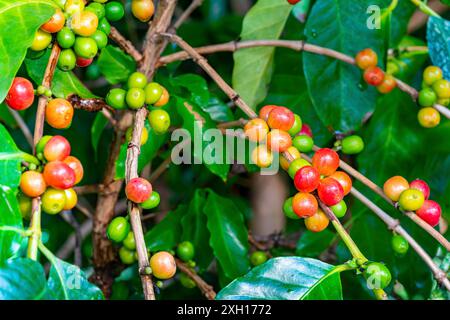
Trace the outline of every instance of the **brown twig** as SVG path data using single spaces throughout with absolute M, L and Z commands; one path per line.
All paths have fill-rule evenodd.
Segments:
M 96 185 L 91 185 L 77 186 L 73 188 L 75 192 L 76 192 L 78 196 L 88 194 L 93 194 L 101 192 L 104 190 L 104 186 L 101 184 L 94 184 Z
M 64 243 L 58 250 L 56 253 L 56 256 L 63 260 L 67 259 L 71 254 L 75 248 L 76 246 L 76 238 L 77 236 L 75 232 L 68 237 Z M 88 219 L 82 223 L 79 228 L 79 236 L 81 240 L 81 243 L 92 231 L 92 219 Z
M 111 26 L 111 31 L 109 35 L 110 38 L 124 51 L 131 56 L 134 60 L 138 62 L 142 60 L 142 55 L 129 40 L 126 39 L 115 27 Z
M 15 120 L 20 129 L 27 141 L 29 145 L 33 148 L 33 135 L 32 135 L 30 130 L 20 115 L 17 111 L 11 108 L 7 108 Z
M 197 8 L 201 6 L 204 0 L 193 0 L 189 6 L 187 8 L 180 16 L 171 27 L 170 31 L 174 33 L 190 16 Z
M 193 270 L 180 260 L 176 258 L 176 264 L 178 269 L 184 273 L 195 282 L 197 286 L 203 294 L 208 300 L 214 300 L 216 296 L 216 292 L 215 292 L 213 287 L 207 283 Z
M 74 230 L 75 239 L 74 244 L 74 264 L 80 267 L 82 266 L 82 250 L 81 252 L 82 237 L 80 228 L 80 224 L 77 221 L 73 215 L 71 211 L 63 211 L 62 213 L 61 211 L 61 216 Z

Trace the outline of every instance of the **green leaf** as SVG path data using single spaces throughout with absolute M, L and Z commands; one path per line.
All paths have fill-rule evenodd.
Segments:
M 296 248 L 296 255 L 304 257 L 317 257 L 329 247 L 335 237 L 334 233 L 328 230 L 323 230 L 325 231 L 319 233 L 315 233 L 310 231 L 306 231 L 301 237 L 298 241 Z
M 52 91 L 53 95 L 59 98 L 65 98 L 72 94 L 76 94 L 83 98 L 90 98 L 95 97 L 84 85 L 73 72 L 66 72 L 56 68 L 52 82 Z M 47 50 L 45 54 L 36 59 L 25 59 L 25 65 L 28 73 L 35 83 L 41 84 L 50 55 L 50 50 Z
M 211 235 L 210 240 L 210 244 L 213 250 L 215 256 L 228 278 L 233 279 L 243 275 L 249 270 L 250 266 L 248 256 L 249 245 L 248 244 L 248 234 L 242 213 L 232 200 L 220 196 L 210 190 L 206 203 L 204 207 L 204 212 L 208 219 L 206 224 Z
M 179 205 L 176 210 L 169 212 L 164 219 L 151 229 L 150 231 L 145 234 L 145 242 L 148 249 L 152 251 L 169 250 L 173 249 L 180 241 L 182 230 L 181 221 L 182 217 L 186 214 L 187 209 L 187 205 Z
M 261 47 L 257 48 L 249 48 L 237 51 L 233 56 L 235 64 L 233 71 L 233 86 L 247 104 L 254 109 L 265 97 L 267 93 L 267 88 L 272 75 L 273 61 L 275 49 L 272 47 Z M 286 1 L 259 0 L 250 10 L 244 18 L 241 36 L 241 40 L 275 39 L 279 39 L 290 13 L 292 6 Z
M 325 126 L 337 130 L 346 131 L 359 128 L 365 115 L 373 110 L 375 105 L 376 90 L 372 88 L 363 90 L 361 84 L 361 71 L 356 67 L 322 55 L 305 52 L 303 63 L 310 95 L 318 115 Z M 306 25 L 305 33 L 308 43 L 336 50 L 353 56 L 361 50 L 367 47 L 374 49 L 381 56 L 386 55 L 380 30 L 368 28 L 366 11 L 369 5 L 377 4 L 377 1 L 368 0 L 354 1 L 330 0 L 322 0 L 315 3 Z
M 148 140 L 145 144 L 141 146 L 141 150 L 139 155 L 138 164 L 138 173 L 148 164 L 154 159 L 160 149 L 168 139 L 168 134 L 156 134 L 153 128 L 149 124 L 147 120 L 145 122 L 145 127 L 148 132 Z M 121 147 L 119 157 L 116 163 L 116 175 L 115 179 L 125 179 L 125 173 L 126 159 L 128 143 L 126 141 Z
M 7 159 L 0 160 L 0 185 L 6 186 L 14 189 L 18 187 L 20 181 L 21 171 L 20 172 L 21 157 L 20 156 L 5 160 Z M 2 141 L 0 144 L 0 154 L 6 156 L 15 154 L 20 152 L 12 138 L 4 126 L 0 124 L 0 141 Z
M 36 30 L 51 17 L 55 10 L 55 5 L 49 0 L 18 0 L 14 1 L 0 0 L 0 59 L 2 62 L 0 65 L 0 101 L 3 101 L 20 66 L 25 57 L 27 50 L 32 44 Z
M 208 114 L 214 122 L 226 122 L 234 120 L 234 117 L 232 112 L 229 106 L 217 97 L 213 96 L 211 96 L 207 104 L 205 105 L 200 106 L 202 110 Z
M 97 113 L 94 121 L 91 128 L 91 134 L 92 140 L 91 138 L 93 149 L 94 149 L 95 157 L 97 157 L 98 145 L 100 141 L 101 136 L 108 123 L 108 119 L 100 112 L 98 113 Z
M 339 273 L 333 271 L 334 267 L 321 261 L 307 258 L 293 257 L 286 257 L 282 258 L 274 258 L 263 264 L 253 269 L 246 275 L 235 280 L 217 294 L 217 299 L 222 300 L 333 300 L 342 300 L 342 291 Z
M 98 59 L 98 65 L 101 71 L 109 83 L 114 84 L 127 81 L 128 77 L 136 70 L 136 63 L 130 56 L 125 53 L 119 48 L 115 47 L 109 44 L 106 48 L 102 49 Z
M 443 70 L 445 79 L 450 79 L 450 21 L 448 21 L 438 17 L 430 17 L 428 21 L 427 32 L 427 36 L 429 52 L 432 61 L 434 65 L 439 66 Z
M 84 272 L 77 266 L 68 263 L 55 257 L 53 259 L 48 281 L 48 287 L 53 298 L 59 300 L 103 300 L 103 293 L 99 288 L 89 282 Z
M 22 222 L 22 218 L 16 197 L 12 189 L 5 186 L 0 186 L 0 228 L 6 226 L 21 229 L 23 228 Z M 21 243 L 23 239 L 21 235 L 15 232 L 0 230 L 0 263 L 14 255 L 20 248 Z
M 182 87 L 188 90 L 191 94 L 189 100 L 190 100 L 199 106 L 207 105 L 209 102 L 209 96 L 210 98 L 208 87 L 206 80 L 202 77 L 194 74 L 184 74 L 170 79 L 171 86 L 177 86 Z
M 43 267 L 37 262 L 29 259 L 20 258 L 18 259 L 9 260 L 4 264 L 0 264 L 0 300 L 39 300 L 45 298 L 47 294 L 47 287 L 45 275 Z

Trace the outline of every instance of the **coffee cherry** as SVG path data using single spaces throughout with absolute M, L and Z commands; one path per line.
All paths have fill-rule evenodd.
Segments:
M 339 166 L 340 161 L 339 156 L 334 150 L 326 148 L 322 148 L 317 151 L 314 155 L 312 159 L 312 163 L 313 167 L 317 169 L 321 175 L 327 176 L 332 175 L 336 171 Z
M 277 107 L 272 109 L 268 116 L 267 122 L 268 126 L 272 129 L 278 129 L 283 131 L 287 131 L 291 129 L 295 122 L 295 117 L 293 112 L 287 108 L 283 107 Z
M 143 89 L 135 88 L 130 88 L 127 92 L 125 100 L 129 108 L 136 109 L 142 108 L 145 102 L 145 93 Z
M 163 93 L 163 87 L 157 83 L 156 82 L 152 82 L 148 84 L 147 84 L 144 89 L 145 93 L 145 103 L 148 104 L 153 104 L 157 102 L 161 97 Z
M 337 204 L 333 206 L 330 207 L 330 208 L 337 218 L 343 218 L 345 215 L 347 211 L 347 206 L 344 200 L 342 200 Z
M 108 20 L 113 22 L 118 21 L 123 18 L 123 17 L 125 13 L 123 5 L 119 2 L 113 1 L 109 2 L 105 5 L 105 15 Z
M 153 129 L 156 134 L 162 134 L 166 133 L 170 126 L 171 122 L 170 115 L 164 110 L 160 109 L 156 109 L 151 111 L 148 116 L 149 123 L 150 125 Z
M 152 0 L 133 0 L 131 4 L 131 10 L 133 15 L 138 19 L 143 22 L 146 22 L 150 20 L 153 15 L 154 11 L 154 5 Z
M 108 36 L 103 32 L 104 31 L 96 30 L 90 37 L 96 41 L 98 49 L 102 49 L 106 47 L 108 43 Z
M 19 209 L 21 213 L 22 218 L 28 220 L 30 219 L 32 210 L 32 199 L 21 192 L 19 192 L 17 196 L 17 200 L 19 205 Z
M 63 27 L 58 33 L 56 38 L 58 43 L 61 48 L 66 49 L 70 48 L 74 45 L 75 41 L 75 35 L 71 29 L 67 27 Z
M 326 229 L 329 223 L 329 220 L 325 213 L 320 209 L 319 209 L 316 214 L 315 214 L 311 217 L 305 219 L 305 225 L 307 229 L 313 232 L 320 232 Z
M 435 109 L 431 107 L 426 107 L 428 108 L 423 108 L 419 111 L 418 116 L 418 120 L 421 126 L 425 128 L 433 128 L 439 125 L 441 118 L 440 113 Z
M 278 107 L 274 105 L 267 105 L 260 109 L 259 114 L 259 118 L 260 118 L 267 122 L 269 115 L 269 113 L 274 109 Z
M 118 243 L 124 241 L 127 236 L 129 233 L 130 229 L 130 225 L 126 218 L 122 217 L 115 217 L 109 224 L 107 228 L 107 235 L 109 239 L 113 241 Z
M 297 220 L 301 218 L 295 214 L 293 207 L 293 197 L 290 197 L 284 202 L 283 207 L 283 211 L 286 217 L 290 219 Z
M 136 250 L 136 244 L 134 234 L 131 230 L 127 235 L 125 239 L 123 240 L 123 244 L 125 248 L 132 251 Z
M 405 211 L 415 211 L 421 208 L 424 203 L 425 200 L 424 195 L 421 191 L 414 189 L 408 189 L 404 191 L 403 191 L 401 195 L 400 194 L 399 202 L 400 208 L 404 210 Z
M 104 5 L 100 4 L 101 3 L 91 2 L 85 9 L 85 11 L 89 11 L 94 13 L 97 16 L 98 20 L 99 20 L 105 17 L 105 9 Z
M 33 198 L 37 197 L 41 195 L 45 192 L 46 188 L 46 184 L 43 176 L 41 173 L 34 171 L 26 171 L 21 175 L 20 182 L 20 188 L 23 193 L 27 196 Z
M 370 85 L 374 86 L 378 86 L 381 85 L 384 79 L 384 72 L 378 67 L 370 67 L 365 70 L 365 71 L 363 76 L 365 81 Z
M 313 134 L 312 130 L 310 126 L 304 123 L 303 122 L 302 128 L 298 135 L 306 135 L 312 138 L 313 140 Z
M 65 18 L 63 13 L 62 10 L 58 9 L 56 11 L 50 19 L 50 20 L 41 26 L 41 29 L 46 32 L 51 33 L 55 33 L 61 30 L 64 26 L 65 22 Z
M 37 155 L 42 154 L 43 154 L 44 150 L 45 147 L 48 142 L 53 136 L 47 135 L 46 135 L 42 137 L 37 144 L 35 149 L 36 149 L 35 151 Z
M 47 48 L 50 44 L 52 40 L 52 38 L 51 34 L 41 30 L 37 30 L 35 34 L 35 37 L 30 47 L 31 50 L 36 51 L 41 51 Z
M 247 138 L 251 141 L 255 142 L 259 142 L 263 141 L 266 137 L 269 131 L 269 127 L 265 121 L 259 118 L 255 118 L 248 121 L 244 127 L 244 131 Z
M 74 170 L 65 163 L 60 161 L 53 161 L 46 164 L 44 168 L 44 172 L 43 173 L 46 184 L 54 188 L 63 190 L 67 189 L 72 188 L 75 184 L 76 179 Z
M 119 88 L 115 88 L 110 90 L 106 97 L 106 101 L 108 105 L 109 105 L 115 109 L 122 109 L 126 108 L 125 99 L 127 92 L 124 90 Z
M 160 201 L 160 196 L 158 192 L 154 191 L 153 190 L 150 196 L 147 200 L 140 204 L 143 209 L 151 209 L 155 208 L 159 205 Z
M 421 208 L 416 211 L 417 216 L 418 216 L 427 223 L 431 226 L 433 227 L 438 226 L 442 211 L 440 205 L 436 202 L 432 200 L 425 200 Z
M 136 259 L 135 256 L 135 252 L 127 249 L 126 247 L 121 247 L 119 250 L 119 257 L 122 263 L 126 265 L 130 265 L 134 263 Z
M 93 58 L 88 59 L 80 57 L 77 57 L 76 60 L 76 65 L 79 67 L 83 67 L 83 68 L 88 66 L 92 64 L 93 60 Z
M 252 152 L 252 157 L 251 155 L 252 162 L 256 165 L 261 168 L 265 168 L 270 167 L 273 161 L 273 156 L 271 151 L 267 149 L 268 148 L 264 145 L 258 145 Z
M 436 93 L 439 99 L 449 99 L 450 97 L 450 83 L 448 80 L 442 79 L 440 80 L 438 80 L 434 83 L 432 87 L 433 89 Z
M 293 161 L 301 157 L 301 155 L 300 153 L 295 147 L 291 146 L 281 155 L 280 160 L 280 164 L 283 170 L 288 171 L 288 170 L 290 166 L 290 161 Z
M 152 192 L 152 185 L 146 180 L 142 178 L 134 178 L 130 180 L 126 186 L 125 191 L 127 198 L 131 201 L 137 203 L 141 203 L 147 200 L 150 196 Z
M 144 89 L 147 84 L 147 80 L 146 76 L 142 73 L 138 72 L 133 72 L 129 77 L 127 83 L 128 88 L 137 88 Z
M 41 198 L 42 209 L 47 213 L 53 215 L 60 213 L 64 208 L 66 200 L 65 190 L 59 190 L 51 188 L 48 188 L 44 193 Z
M 289 4 L 294 5 L 301 1 L 302 0 L 287 0 Z
M 195 255 L 195 251 L 194 247 L 192 243 L 188 241 L 182 241 L 178 246 L 176 252 L 177 256 L 183 261 L 187 262 L 193 259 Z
M 283 131 L 278 129 L 274 129 L 268 133 L 267 136 L 267 147 L 273 151 L 281 153 L 281 152 L 285 152 L 292 144 L 292 140 L 290 135 L 285 131 Z
M 70 16 L 78 12 L 81 12 L 85 7 L 84 0 L 68 0 L 65 2 L 64 11 L 64 12 Z
M 148 138 L 148 130 L 144 127 L 143 126 L 141 137 L 140 145 L 144 145 L 147 142 Z M 131 142 L 132 139 L 133 127 L 129 127 L 126 132 L 126 139 L 128 143 Z
M 376 67 L 376 66 L 378 62 L 378 57 L 376 52 L 369 48 L 366 48 L 358 53 L 355 59 L 355 61 L 357 65 L 360 69 L 365 70 L 371 67 Z
M 172 278 L 176 272 L 176 265 L 174 257 L 170 253 L 162 251 L 153 255 L 150 259 L 150 266 L 152 270 L 152 273 L 156 278 L 164 280 Z
M 196 287 L 196 283 L 190 277 L 184 273 L 182 273 L 179 275 L 179 279 L 182 286 L 188 289 L 191 289 Z
M 5 99 L 5 103 L 11 108 L 15 110 L 23 110 L 29 108 L 33 104 L 34 100 L 34 89 L 32 83 L 27 79 L 20 77 L 15 77 Z
M 170 97 L 169 93 L 166 88 L 162 87 L 162 89 L 163 91 L 161 96 L 157 102 L 153 104 L 156 107 L 162 107 L 166 105 L 169 101 Z
M 334 179 L 339 182 L 339 183 L 342 187 L 344 192 L 344 196 L 348 195 L 350 193 L 352 186 L 352 180 L 348 174 L 342 171 L 336 171 L 335 173 L 330 176 L 329 177 Z
M 72 156 L 68 156 L 62 161 L 65 163 L 74 171 L 75 175 L 75 184 L 78 184 L 82 179 L 84 174 L 84 170 L 82 165 L 81 163 L 76 157 Z
M 351 155 L 358 154 L 362 152 L 364 148 L 364 142 L 361 137 L 356 135 L 351 135 L 353 136 L 348 136 L 343 139 L 341 144 L 342 148 L 342 152 L 345 154 Z
M 317 169 L 310 166 L 305 166 L 298 170 L 295 175 L 294 180 L 294 184 L 298 191 L 306 193 L 312 192 L 318 188 L 320 181 L 320 174 Z
M 344 196 L 344 192 L 342 187 L 339 182 L 332 178 L 328 177 L 321 180 L 317 189 L 318 191 L 318 195 L 321 201 L 328 206 L 333 206 L 337 204 L 343 200 Z
M 435 92 L 430 88 L 423 88 L 419 93 L 418 101 L 421 106 L 425 107 L 429 107 L 433 106 L 436 102 L 437 100 L 437 96 Z
M 308 161 L 298 158 L 300 159 L 295 159 L 290 165 L 288 171 L 289 176 L 293 179 L 294 179 L 297 172 L 297 171 L 306 166 L 311 166 L 311 165 Z
M 294 119 L 295 119 L 294 123 L 291 128 L 291 129 L 288 130 L 288 132 L 291 136 L 295 136 L 296 135 L 301 131 L 302 127 L 302 120 L 300 116 L 296 114 L 294 114 Z
M 107 35 L 109 35 L 111 30 L 111 27 L 107 19 L 106 18 L 102 18 L 99 22 L 99 24 L 97 28 L 97 30 L 99 30 L 103 32 Z
M 256 267 L 264 263 L 268 260 L 267 254 L 265 252 L 261 251 L 256 251 L 251 254 L 250 259 L 251 264 Z
M 76 13 L 72 16 L 70 21 L 70 25 L 74 33 L 80 36 L 87 37 L 91 36 L 96 30 L 98 26 L 98 17 L 94 13 L 90 11 L 84 10 Z
M 98 51 L 98 48 L 96 43 L 94 39 L 86 37 L 77 37 L 74 44 L 74 50 L 77 56 L 88 59 L 95 57 Z
M 410 188 L 408 181 L 404 178 L 400 176 L 395 176 L 390 178 L 384 183 L 383 190 L 386 196 L 393 201 L 396 202 L 398 201 L 402 192 Z
M 76 205 L 78 201 L 78 198 L 76 192 L 74 191 L 75 190 L 71 188 L 69 189 L 64 190 L 65 196 L 65 203 L 63 209 L 64 210 L 72 210 Z
M 367 267 L 365 273 L 366 278 L 370 289 L 383 289 L 387 287 L 391 281 L 391 274 L 387 267 L 383 264 L 376 262 L 371 262 Z
M 399 235 L 394 235 L 392 238 L 391 242 L 392 248 L 395 252 L 401 255 L 405 255 L 409 248 L 409 244 L 406 239 Z
M 426 68 L 423 73 L 423 80 L 426 85 L 431 86 L 437 81 L 443 79 L 443 73 L 441 69 L 439 67 L 435 66 L 430 66 Z
M 75 54 L 73 50 L 71 49 L 65 49 L 63 50 L 62 50 L 58 59 L 58 63 L 57 64 L 58 68 L 62 70 L 63 71 L 70 71 L 74 69 L 76 65 L 77 59 Z
M 311 217 L 317 213 L 318 209 L 318 203 L 316 199 L 312 194 L 308 193 L 297 193 L 293 198 L 292 203 L 292 207 L 294 212 L 298 217 L 302 218 L 306 218 Z
M 74 112 L 74 109 L 70 102 L 64 99 L 57 98 L 50 101 L 47 105 L 45 111 L 45 118 L 47 123 L 52 127 L 58 129 L 66 129 L 71 125 Z
M 70 144 L 66 138 L 62 136 L 56 135 L 57 136 L 50 137 L 43 148 L 43 152 L 44 156 L 47 161 L 53 161 L 57 160 L 61 161 L 70 155 L 71 149 Z
M 415 189 L 420 191 L 423 193 L 425 200 L 429 200 L 428 199 L 430 195 L 430 188 L 428 184 L 424 181 L 419 179 L 416 179 L 411 182 L 409 186 L 411 189 Z
M 295 137 L 294 136 L 293 143 L 292 141 L 294 147 L 296 147 L 299 151 L 304 153 L 308 153 L 312 151 L 314 146 L 314 142 L 312 138 L 310 136 L 306 135 L 299 135 Z
M 381 84 L 377 86 L 377 90 L 382 94 L 387 94 L 397 87 L 397 82 L 395 78 L 391 75 L 389 74 L 385 74 L 385 76 Z

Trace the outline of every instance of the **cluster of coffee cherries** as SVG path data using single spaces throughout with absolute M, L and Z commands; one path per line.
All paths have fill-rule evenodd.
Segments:
M 150 20 L 154 13 L 155 8 L 152 0 L 132 0 L 131 3 L 131 10 L 133 15 L 139 20 L 143 22 L 146 22 Z
M 312 163 L 300 158 L 293 161 L 290 166 L 289 172 L 293 173 L 294 185 L 299 192 L 294 196 L 286 200 L 283 207 L 285 214 L 288 218 L 295 219 L 304 218 L 306 227 L 309 231 L 318 232 L 323 231 L 329 225 L 329 220 L 326 214 L 320 208 L 316 196 L 319 198 L 322 203 L 330 208 L 337 218 L 343 218 L 347 211 L 347 206 L 343 198 L 350 193 L 352 186 L 352 180 L 345 172 L 337 171 L 340 161 L 339 156 L 334 150 L 326 148 L 322 148 L 315 153 L 312 159 Z
M 37 166 L 30 163 L 22 174 L 20 180 L 20 190 L 19 201 L 22 213 L 25 217 L 29 215 L 31 208 L 31 198 L 41 197 L 42 208 L 44 212 L 54 215 L 59 213 L 64 210 L 70 210 L 74 208 L 77 203 L 77 195 L 73 187 L 80 182 L 83 176 L 83 167 L 80 161 L 75 157 L 70 155 L 71 147 L 67 139 L 61 136 L 44 136 L 39 142 L 36 147 L 36 154 L 42 165 Z
M 430 187 L 425 181 L 418 179 L 415 180 L 410 183 L 403 177 L 399 176 L 393 176 L 384 183 L 383 190 L 385 194 L 389 199 L 398 204 L 399 208 L 404 211 L 411 212 L 415 212 L 417 216 L 433 227 L 437 226 L 439 223 L 441 215 L 441 208 L 439 204 L 433 200 L 429 200 L 430 194 Z
M 103 49 L 108 43 L 108 36 L 110 32 L 110 26 L 109 21 L 119 21 L 124 15 L 124 10 L 123 5 L 119 2 L 114 1 L 104 4 L 107 1 L 95 1 L 86 6 L 84 0 L 58 0 L 57 3 L 59 7 L 50 19 L 36 32 L 35 37 L 30 49 L 36 52 L 42 52 L 49 46 L 53 39 L 52 34 L 55 34 L 56 41 L 62 49 L 58 62 L 58 66 L 61 70 L 66 71 L 73 70 L 75 66 L 86 67 L 90 65 L 97 54 L 99 50 Z
M 432 128 L 438 126 L 441 120 L 440 113 L 432 106 L 436 103 L 447 107 L 450 103 L 450 82 L 443 78 L 443 72 L 438 66 L 429 66 L 424 70 L 423 77 L 422 88 L 419 93 L 418 100 L 419 105 L 423 108 L 418 112 L 418 120 L 421 126 L 428 128 Z
M 378 62 L 378 56 L 376 52 L 369 48 L 366 48 L 358 53 L 355 58 L 355 62 L 358 67 L 363 71 L 363 77 L 366 83 L 370 85 L 375 86 L 380 93 L 385 94 L 389 93 L 397 87 L 397 82 L 395 78 L 390 74 L 384 72 L 381 68 L 377 66 Z

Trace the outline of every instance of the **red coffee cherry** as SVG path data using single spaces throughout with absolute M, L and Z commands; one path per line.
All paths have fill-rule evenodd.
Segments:
M 74 170 L 65 163 L 61 161 L 52 161 L 45 165 L 43 174 L 45 180 L 48 185 L 54 188 L 63 190 L 71 188 L 75 185 L 76 178 Z
M 430 188 L 428 184 L 424 181 L 419 179 L 417 179 L 413 181 L 409 184 L 409 188 L 418 190 L 422 192 L 425 198 L 425 200 L 428 200 L 430 195 Z
M 270 131 L 267 136 L 267 145 L 270 150 L 277 152 L 285 152 L 288 148 L 292 146 L 292 139 L 290 135 L 285 131 L 284 131 L 276 129 Z
M 346 173 L 342 171 L 336 171 L 334 174 L 330 175 L 330 178 L 332 178 L 339 182 L 339 183 L 342 187 L 344 192 L 344 196 L 348 195 L 350 193 L 352 186 L 352 181 L 349 175 Z
M 277 129 L 285 131 L 289 131 L 291 129 L 295 122 L 295 116 L 293 112 L 287 108 L 283 107 L 277 107 L 272 109 L 268 116 L 267 123 L 271 129 Z
M 73 170 L 74 170 L 75 176 L 75 184 L 78 184 L 82 179 L 84 174 L 84 170 L 82 165 L 81 163 L 76 157 L 72 156 L 68 156 L 62 161 L 65 163 Z
M 329 178 L 322 179 L 319 184 L 318 189 L 318 194 L 320 199 L 325 205 L 329 206 L 333 206 L 337 204 L 343 200 L 344 196 L 344 192 L 342 187 L 339 182 L 332 178 L 328 177 Z
M 301 131 L 296 135 L 306 135 L 312 138 L 313 138 L 313 133 L 310 126 L 307 124 L 303 123 Z
M 312 194 L 308 193 L 297 193 L 293 198 L 292 202 L 292 206 L 293 210 L 297 216 L 301 218 L 305 218 L 310 217 L 316 214 L 318 210 L 318 203 L 316 199 Z
M 152 274 L 157 278 L 163 280 L 172 278 L 176 272 L 176 263 L 174 258 L 169 252 L 162 251 L 153 255 L 150 259 L 149 263 L 152 270 Z
M 269 116 L 269 114 L 273 109 L 278 107 L 279 106 L 271 105 L 267 105 L 260 109 L 259 116 L 259 118 L 264 119 L 262 120 L 267 121 Z
M 298 170 L 295 175 L 294 180 L 294 184 L 297 189 L 301 192 L 307 193 L 312 192 L 318 188 L 320 181 L 320 174 L 317 169 L 310 166 L 305 166 Z
M 406 190 L 410 187 L 408 181 L 404 178 L 400 176 L 394 176 L 389 179 L 384 183 L 383 190 L 386 196 L 393 201 L 396 202 L 398 201 L 402 192 Z
M 369 48 L 366 48 L 358 53 L 355 59 L 355 61 L 357 65 L 360 69 L 365 70 L 370 67 L 374 67 L 377 65 L 378 61 L 378 57 L 376 53 L 376 52 Z
M 5 99 L 6 104 L 11 108 L 15 110 L 23 110 L 29 108 L 33 104 L 34 100 L 34 89 L 32 83 L 27 79 L 20 77 L 16 77 L 13 81 L 11 86 Z
M 64 26 L 65 22 L 65 18 L 64 14 L 61 9 L 57 9 L 53 16 L 44 24 L 41 27 L 42 30 L 49 33 L 55 33 L 61 30 Z
M 68 141 L 65 137 L 57 135 L 49 139 L 44 148 L 43 155 L 48 162 L 57 160 L 61 161 L 70 155 L 71 149 L 70 143 Z
M 59 99 L 54 99 L 49 102 L 46 107 L 45 114 L 45 118 L 47 123 L 52 127 L 58 129 L 65 129 L 71 126 L 74 113 L 74 109 L 71 103 L 67 100 L 57 98 Z
M 329 220 L 325 213 L 320 209 L 319 209 L 317 213 L 311 217 L 305 219 L 305 225 L 307 229 L 313 232 L 320 232 L 326 229 L 329 223 Z
M 432 200 L 425 200 L 421 208 L 416 211 L 416 214 L 423 220 L 433 227 L 438 226 L 441 215 L 441 209 L 440 205 L 436 202 Z
M 23 193 L 29 197 L 33 198 L 42 195 L 45 191 L 47 187 L 43 176 L 41 173 L 34 171 L 26 171 L 21 175 L 20 182 L 20 188 Z
M 287 0 L 289 4 L 294 5 L 300 2 L 302 0 Z
M 364 79 L 368 84 L 373 86 L 377 86 L 381 85 L 384 79 L 384 74 L 383 70 L 378 67 L 370 67 L 364 71 Z
M 152 185 L 146 180 L 142 178 L 135 178 L 130 180 L 128 184 L 126 185 L 125 192 L 128 199 L 133 202 L 137 203 L 141 203 L 147 200 L 150 196 L 152 192 Z
M 317 169 L 321 175 L 329 176 L 336 172 L 336 171 L 339 166 L 340 161 L 339 156 L 334 150 L 326 148 L 322 148 L 317 151 L 314 155 L 312 159 L 312 163 L 313 167 Z
M 391 75 L 390 74 L 386 74 L 381 84 L 377 86 L 377 90 L 382 94 L 386 94 L 391 92 L 391 91 L 397 87 L 397 82 L 395 78 Z
M 76 61 L 76 65 L 79 67 L 86 67 L 92 64 L 93 60 L 93 58 L 87 58 L 77 57 Z

